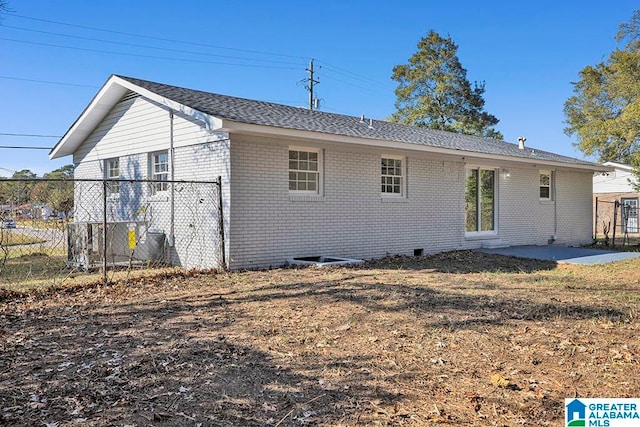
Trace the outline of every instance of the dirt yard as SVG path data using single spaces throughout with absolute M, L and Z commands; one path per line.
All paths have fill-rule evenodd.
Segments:
M 394 425 L 562 426 L 565 397 L 640 397 L 639 343 L 640 261 L 635 260 L 602 266 L 571 266 L 463 252 L 455 252 L 428 258 L 390 258 L 355 268 L 283 269 L 212 275 L 188 274 L 137 279 L 105 286 L 90 285 L 30 294 L 0 293 L 0 425 L 51 426 L 387 426 Z

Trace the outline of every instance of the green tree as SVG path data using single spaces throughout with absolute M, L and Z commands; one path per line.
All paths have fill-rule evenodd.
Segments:
M 630 22 L 620 24 L 618 32 L 616 36 L 616 40 L 619 44 L 626 41 L 626 49 L 631 50 L 638 50 L 640 47 L 640 10 L 636 10 L 632 16 Z
M 49 193 L 49 189 L 46 182 L 43 181 L 36 183 L 31 192 L 31 200 L 34 202 L 46 203 L 48 201 Z
M 71 180 L 73 177 L 73 165 L 67 165 L 48 173 L 44 174 L 43 179 L 47 180 L 48 179 L 54 181 L 44 181 L 46 182 L 48 194 L 47 201 L 55 211 L 67 213 L 72 210 L 74 202 L 74 184 Z
M 31 192 L 36 182 L 37 174 L 28 169 L 22 169 L 24 170 L 17 171 L 13 173 L 10 179 L 3 182 L 2 189 L 3 203 L 10 201 L 11 204 L 16 205 L 21 205 L 30 201 Z M 11 181 L 11 179 L 16 179 L 16 181 Z
M 66 165 L 43 175 L 43 178 L 48 179 L 64 179 L 69 180 L 73 178 L 74 169 L 73 165 Z
M 397 98 L 395 105 L 396 111 L 391 117 L 391 121 L 412 125 L 490 138 L 503 139 L 502 134 L 493 128 L 499 121 L 496 117 L 484 111 L 484 102 L 485 82 L 476 82 L 472 85 L 467 78 L 467 71 L 462 66 L 457 56 L 458 47 L 450 37 L 442 37 L 432 29 L 417 45 L 418 51 L 409 58 L 408 64 L 398 65 L 393 68 L 392 79 L 399 83 L 395 91 Z
M 640 10 L 636 10 L 629 23 L 621 24 L 616 40 L 624 45 L 611 53 L 606 61 L 587 66 L 579 72 L 580 80 L 574 83 L 573 94 L 565 103 L 564 109 L 566 120 L 565 133 L 570 136 L 575 135 L 577 139 L 576 145 L 584 154 L 597 156 L 600 161 L 614 161 L 636 165 L 640 164 L 639 144 L 640 140 L 640 77 Z

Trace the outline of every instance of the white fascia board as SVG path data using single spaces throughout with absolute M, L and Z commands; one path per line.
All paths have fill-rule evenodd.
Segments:
M 125 93 L 126 89 L 120 86 L 114 85 L 114 76 L 112 76 L 94 97 L 81 114 L 49 153 L 49 158 L 53 159 L 71 155 L 108 113 L 115 104 Z
M 633 167 L 630 165 L 614 162 L 613 162 L 607 161 L 609 162 L 604 162 L 603 165 L 613 167 L 613 168 L 622 170 L 630 172 L 633 170 Z
M 204 123 L 206 129 L 211 132 L 218 130 L 223 125 L 221 120 L 187 106 L 171 100 L 134 84 L 117 76 L 111 76 L 79 117 L 49 153 L 49 158 L 54 159 L 73 154 L 76 150 L 99 124 L 128 90 L 130 90 L 169 108 L 182 113 Z
M 525 165 L 531 167 L 547 167 L 576 170 L 582 170 L 586 172 L 603 171 L 613 171 L 613 167 L 598 165 L 589 165 L 558 162 L 540 159 L 535 159 L 458 150 L 403 142 L 354 137 L 335 134 L 298 130 L 235 122 L 223 118 L 222 125 L 222 130 L 230 133 L 263 135 L 274 136 L 288 139 L 330 143 L 340 143 L 374 147 L 382 149 L 393 149 L 437 154 L 468 162 L 474 162 L 481 161 L 513 165 L 512 167 Z

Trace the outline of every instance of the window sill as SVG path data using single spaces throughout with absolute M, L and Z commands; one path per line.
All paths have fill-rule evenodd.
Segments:
M 480 240 L 486 240 L 499 239 L 497 231 L 493 231 L 491 232 L 465 232 L 465 240 L 471 241 Z
M 389 196 L 382 196 L 381 198 L 381 202 L 384 203 L 404 203 L 408 202 L 407 198 L 405 197 L 397 196 L 399 197 Z
M 292 202 L 324 202 L 324 196 L 320 195 L 305 195 L 302 194 L 298 195 L 289 195 L 289 201 Z
M 551 205 L 555 203 L 555 201 L 551 199 L 539 199 L 539 203 L 542 205 Z

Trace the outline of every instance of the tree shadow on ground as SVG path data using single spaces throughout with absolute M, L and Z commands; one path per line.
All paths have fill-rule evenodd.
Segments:
M 419 317 L 430 326 L 464 329 L 479 324 L 502 324 L 514 319 L 519 320 L 540 321 L 559 318 L 570 320 L 605 318 L 615 321 L 627 318 L 628 314 L 619 310 L 601 305 L 569 303 L 558 301 L 542 302 L 527 298 L 511 298 L 498 295 L 474 294 L 465 294 L 440 290 L 428 287 L 380 283 L 373 284 L 330 282 L 326 283 L 302 283 L 280 284 L 272 288 L 273 292 L 266 292 L 266 288 L 261 288 L 260 293 L 226 299 L 231 304 L 246 302 L 267 302 L 276 300 L 306 298 L 314 299 L 318 305 L 342 301 L 360 306 L 373 313 L 380 312 L 411 313 Z
M 356 369 L 371 362 L 367 355 L 348 361 L 353 373 L 338 383 L 323 380 L 321 375 L 327 364 L 317 360 L 296 361 L 285 355 L 278 357 L 260 350 L 237 338 L 224 336 L 218 332 L 233 322 L 243 322 L 238 311 L 229 310 L 226 302 L 208 301 L 191 304 L 187 301 L 167 301 L 143 308 L 131 304 L 119 305 L 115 311 L 92 310 L 40 310 L 23 317 L 12 317 L 11 338 L 3 341 L 0 368 L 0 424 L 21 425 L 55 425 L 69 423 L 88 425 L 204 425 L 209 426 L 318 425 L 355 424 L 363 414 L 376 412 L 371 402 L 376 401 L 392 405 L 403 396 L 384 388 L 367 386 L 371 373 Z M 217 315 L 203 318 L 203 310 L 216 311 Z
M 339 353 L 321 353 L 313 342 L 309 351 L 301 334 L 290 338 L 299 341 L 297 354 L 283 354 L 269 346 L 264 334 L 281 335 L 282 329 L 269 330 L 267 323 L 289 322 L 296 306 L 302 307 L 311 318 L 315 309 L 330 314 L 323 326 L 336 336 L 331 310 L 343 310 L 356 321 L 384 329 L 380 319 L 393 316 L 409 323 L 415 333 L 434 331 L 486 330 L 488 326 L 525 322 L 595 319 L 623 320 L 627 315 L 620 310 L 602 305 L 557 302 L 539 294 L 528 298 L 502 294 L 500 282 L 482 289 L 461 291 L 447 287 L 447 282 L 427 280 L 431 272 L 425 271 L 424 284 L 415 284 L 399 276 L 397 282 L 368 265 L 363 269 L 339 269 L 325 276 L 312 269 L 283 271 L 275 284 L 266 273 L 241 279 L 251 284 L 236 288 L 230 283 L 223 285 L 226 276 L 213 276 L 216 286 L 195 288 L 189 292 L 155 296 L 153 287 L 141 298 L 127 298 L 111 303 L 108 297 L 93 306 L 84 302 L 82 293 L 60 296 L 74 304 L 29 309 L 11 316 L 0 313 L 0 404 L 3 408 L 0 424 L 39 425 L 50 423 L 73 423 L 96 426 L 122 424 L 180 425 L 195 424 L 223 426 L 248 425 L 350 425 L 371 423 L 379 405 L 392 406 L 405 398 L 396 386 L 398 381 L 420 385 L 422 392 L 440 387 L 436 380 L 403 369 L 374 382 L 370 367 L 379 368 L 379 350 L 370 349 L 346 359 Z M 281 303 L 282 312 L 262 317 L 256 310 Z M 324 378 L 328 369 L 344 372 L 341 377 Z M 402 339 L 390 338 L 386 345 L 394 346 Z
M 370 269 L 395 269 L 418 270 L 431 270 L 435 272 L 457 274 L 490 272 L 497 273 L 529 273 L 537 271 L 552 270 L 557 268 L 557 262 L 553 261 L 529 259 L 492 254 L 488 254 L 466 250 L 448 252 L 427 256 L 394 256 L 366 262 L 361 268 Z

